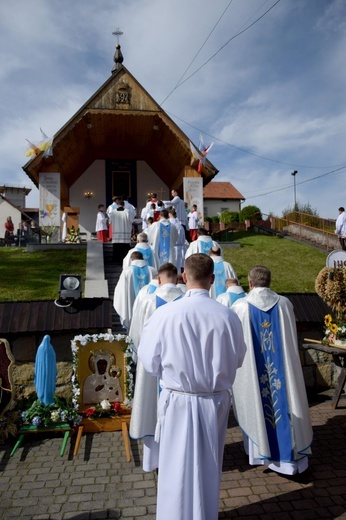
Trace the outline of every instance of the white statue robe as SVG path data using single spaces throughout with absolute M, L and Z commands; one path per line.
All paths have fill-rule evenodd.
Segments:
M 150 250 L 152 253 L 152 257 L 153 263 L 152 268 L 153 266 L 156 270 L 158 266 L 158 263 L 157 258 L 155 253 L 149 244 L 144 242 L 145 243 L 137 243 L 135 247 L 129 250 L 126 256 L 124 257 L 122 266 L 123 270 L 131 265 L 131 258 L 130 260 L 131 255 L 134 251 L 138 251 L 140 249 L 146 250 Z
M 127 268 L 122 271 L 114 292 L 113 305 L 115 310 L 120 317 L 123 327 L 129 328 L 131 323 L 133 306 L 136 296 L 132 266 L 142 267 L 148 264 L 143 260 L 133 260 L 130 267 Z M 150 281 L 158 273 L 154 268 L 147 266 L 148 268 Z
M 228 278 L 237 278 L 235 271 L 230 263 L 223 260 L 222 256 L 218 257 L 212 256 L 212 260 L 214 261 L 214 268 L 216 264 L 220 264 L 221 262 L 223 263 L 224 275 L 224 281 Z M 216 288 L 216 281 L 217 283 L 216 277 L 211 287 L 210 291 L 210 295 L 213 299 L 217 299 Z M 224 285 L 224 287 L 223 291 L 227 290 L 226 289 L 226 285 Z M 214 270 L 215 273 L 215 268 Z
M 168 261 L 176 265 L 176 258 L 175 245 L 177 241 L 178 237 L 178 232 L 176 226 L 170 223 L 168 219 L 162 219 L 156 222 L 155 222 L 146 230 L 150 246 L 153 248 L 158 259 L 159 266 Z M 159 257 L 160 235 L 160 224 L 166 226 L 170 225 L 169 256 L 167 260 L 163 261 Z
M 131 240 L 132 224 L 131 216 L 129 210 L 125 209 L 122 211 L 115 210 L 111 212 L 112 236 L 112 243 L 121 243 L 130 244 Z
M 213 241 L 211 237 L 207 235 L 201 235 L 195 241 L 191 242 L 185 254 L 185 259 L 192 255 L 192 254 L 201 253 L 205 252 L 205 254 L 209 254 L 209 251 L 213 246 L 218 247 L 222 250 L 221 246 L 215 241 Z
M 264 464 L 278 473 L 291 474 L 304 471 L 307 467 L 307 455 L 311 454 L 312 431 L 305 385 L 299 356 L 295 318 L 292 303 L 286 298 L 278 295 L 268 288 L 255 288 L 244 298 L 237 300 L 232 307 L 242 322 L 247 349 L 243 365 L 237 372 L 236 378 L 233 386 L 233 404 L 239 424 L 245 435 L 244 440 L 245 448 L 249 455 L 249 463 L 254 465 L 259 464 Z M 271 449 L 269 444 L 260 392 L 260 386 L 261 378 L 258 376 L 252 336 L 249 303 L 263 311 L 269 311 L 276 304 L 278 305 L 280 333 L 283 352 L 285 379 L 290 422 L 291 442 L 293 449 L 294 461 L 271 461 Z
M 152 471 L 158 467 L 158 443 L 155 442 L 154 436 L 157 418 L 158 380 L 146 372 L 140 360 L 138 360 L 136 372 L 136 381 L 129 433 L 132 438 L 137 439 L 143 438 L 143 471 Z M 147 296 L 145 300 L 139 301 L 137 297 L 133 309 L 133 317 L 129 333 L 135 354 L 137 351 L 143 327 L 145 323 L 157 309 L 157 297 L 167 303 L 175 300 L 184 296 L 183 292 L 176 284 L 168 283 L 157 288 L 155 292 Z
M 231 286 L 227 288 L 227 289 L 224 293 L 220 294 L 216 299 L 218 302 L 228 307 L 232 307 L 232 306 L 235 302 L 237 299 L 242 298 L 246 296 L 246 294 L 241 286 Z
M 161 391 L 158 406 L 158 420 L 155 437 L 159 442 L 159 468 L 158 477 L 157 520 L 214 520 L 218 519 L 219 489 L 225 437 L 230 406 L 230 391 L 237 368 L 241 365 L 246 349 L 240 322 L 234 312 L 211 299 L 207 290 L 188 290 L 184 298 L 158 308 L 144 326 L 138 350 L 138 356 L 147 372 L 160 378 Z

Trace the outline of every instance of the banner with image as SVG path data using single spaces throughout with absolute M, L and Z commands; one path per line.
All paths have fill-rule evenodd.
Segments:
M 184 177 L 183 180 L 184 200 L 187 204 L 189 210 L 191 210 L 193 205 L 197 205 L 197 210 L 200 222 L 204 223 L 204 214 L 203 191 L 203 181 L 202 177 Z
M 39 198 L 40 202 L 39 209 L 39 225 L 44 227 L 53 226 L 60 227 L 60 173 L 45 173 L 41 172 L 39 176 Z

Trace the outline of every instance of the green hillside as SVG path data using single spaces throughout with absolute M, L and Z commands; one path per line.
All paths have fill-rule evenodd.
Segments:
M 271 288 L 278 293 L 291 292 L 314 292 L 315 279 L 320 270 L 326 265 L 326 254 L 310 246 L 285 238 L 255 234 L 248 232 L 240 232 L 234 234 L 234 241 L 241 244 L 241 248 L 230 248 L 224 247 L 224 255 L 226 260 L 232 264 L 244 289 L 248 289 L 247 274 L 250 268 L 256 265 L 264 265 L 272 271 L 272 283 Z

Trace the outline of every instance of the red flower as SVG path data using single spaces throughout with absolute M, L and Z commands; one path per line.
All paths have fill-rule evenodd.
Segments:
M 113 404 L 113 408 L 116 413 L 120 413 L 121 409 L 121 404 L 118 402 L 114 402 Z
M 90 416 L 94 415 L 96 412 L 96 408 L 94 407 L 90 407 L 86 409 L 84 413 L 85 413 L 85 415 L 89 417 Z

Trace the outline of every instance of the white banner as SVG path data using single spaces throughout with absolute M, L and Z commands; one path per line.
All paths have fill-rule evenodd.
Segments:
M 39 197 L 40 201 L 39 212 L 39 226 L 60 226 L 60 173 L 45 173 L 41 172 L 39 176 Z
M 184 177 L 183 180 L 184 200 L 187 204 L 189 209 L 191 210 L 193 205 L 197 205 L 197 210 L 200 222 L 204 223 L 204 214 L 203 191 L 203 181 L 202 177 Z

